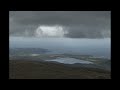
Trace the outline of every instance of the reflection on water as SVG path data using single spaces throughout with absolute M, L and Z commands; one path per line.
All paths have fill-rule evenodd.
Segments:
M 66 64 L 73 64 L 77 63 L 86 64 L 93 64 L 93 62 L 82 60 L 71 58 L 56 58 L 58 59 L 46 60 L 47 61 L 53 61 Z

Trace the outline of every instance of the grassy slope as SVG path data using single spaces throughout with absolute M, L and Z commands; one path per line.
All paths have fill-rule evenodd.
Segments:
M 30 61 L 16 60 L 18 61 L 10 60 L 9 65 L 9 78 L 12 79 L 110 79 L 110 72 L 107 72 L 99 70 L 92 69 L 80 68 L 75 68 L 66 66 L 62 64 L 57 64 L 44 62 Z

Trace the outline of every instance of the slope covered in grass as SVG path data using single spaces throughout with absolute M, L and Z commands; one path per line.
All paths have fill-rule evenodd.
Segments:
M 101 70 L 99 69 L 85 68 L 81 67 L 81 68 L 70 67 L 63 64 L 52 63 L 44 62 L 31 61 L 17 60 L 10 60 L 9 65 L 9 78 L 12 79 L 110 79 L 110 72 Z

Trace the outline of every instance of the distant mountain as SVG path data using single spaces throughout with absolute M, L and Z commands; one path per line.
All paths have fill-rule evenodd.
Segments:
M 9 52 L 11 56 L 12 55 L 15 55 L 22 54 L 20 55 L 25 54 L 39 54 L 43 53 L 50 52 L 49 50 L 40 48 L 10 48 Z

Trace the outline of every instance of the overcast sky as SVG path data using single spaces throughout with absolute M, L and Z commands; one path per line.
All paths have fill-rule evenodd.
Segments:
M 111 12 L 109 11 L 10 11 L 9 14 L 9 32 L 10 36 L 36 36 L 36 34 L 36 33 L 40 33 L 37 35 L 42 36 L 48 35 L 49 36 L 62 36 L 72 38 L 97 38 L 106 37 L 110 37 L 111 30 L 110 26 L 111 20 Z M 42 30 L 42 34 L 41 32 Z M 43 34 L 45 35 L 42 35 Z M 62 35 L 63 34 L 65 35 Z

